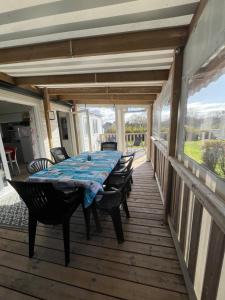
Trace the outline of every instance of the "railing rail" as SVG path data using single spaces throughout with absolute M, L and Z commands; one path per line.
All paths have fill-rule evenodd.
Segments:
M 139 148 L 143 149 L 146 148 L 146 138 L 147 134 L 144 132 L 140 132 L 136 133 L 126 133 L 125 136 L 125 146 L 127 150 L 130 148 Z M 116 133 L 102 133 L 104 134 L 100 134 L 100 142 L 112 141 L 116 141 L 117 140 L 117 136 Z
M 197 198 L 200 203 L 206 208 L 214 220 L 223 232 L 225 233 L 225 201 L 220 197 L 213 192 L 208 188 L 197 178 L 185 167 L 184 168 L 183 164 L 176 159 L 169 157 L 169 160 L 173 168 L 180 177 L 184 182 L 188 188 L 192 191 Z
M 154 138 L 152 140 L 152 161 L 154 165 L 155 176 L 161 192 L 162 201 L 163 200 L 164 185 L 168 184 L 165 177 L 169 176 L 166 169 L 170 165 L 172 169 L 172 180 L 169 207 L 168 221 L 177 251 L 190 299 L 217 299 L 217 293 L 221 292 L 220 288 L 224 281 L 225 275 L 225 271 L 222 267 L 224 258 L 225 248 L 225 201 L 211 190 L 198 178 L 176 158 L 168 156 L 163 146 Z

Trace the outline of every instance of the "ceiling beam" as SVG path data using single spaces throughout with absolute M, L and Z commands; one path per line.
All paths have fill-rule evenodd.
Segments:
M 62 84 L 85 83 L 94 83 L 127 82 L 150 81 L 163 81 L 168 80 L 169 70 L 153 70 L 149 71 L 137 71 L 121 72 L 101 73 L 79 74 L 57 75 L 38 76 L 20 77 L 13 77 L 17 85 L 37 85 L 58 84 Z
M 61 100 L 85 100 L 92 100 L 90 101 L 97 100 L 128 100 L 140 101 L 138 100 L 147 101 L 152 101 L 156 100 L 156 95 L 152 94 L 147 94 L 149 95 L 143 94 L 138 95 L 140 94 L 124 95 L 113 94 L 109 95 L 67 95 L 62 95 L 58 96 L 58 99 Z
M 149 105 L 153 104 L 153 101 L 137 100 L 123 100 L 115 99 L 113 100 L 109 99 L 105 99 L 95 100 L 88 99 L 84 100 L 74 100 L 73 103 L 78 104 L 87 104 L 96 105 L 94 104 L 102 105 L 100 104 L 105 105 L 109 104 L 112 105 L 120 104 L 123 105 Z
M 48 91 L 49 95 L 98 95 L 123 94 L 157 94 L 161 92 L 162 87 L 160 86 L 124 86 L 120 87 L 95 87 L 63 88 L 49 88 Z
M 6 82 L 6 83 L 14 85 L 15 83 L 15 82 L 14 78 L 7 74 L 2 72 L 0 72 L 0 81 Z
M 6 64 L 42 60 L 64 58 L 80 57 L 96 55 L 116 54 L 120 53 L 155 50 L 168 49 L 173 49 L 184 46 L 186 42 L 188 34 L 188 26 L 178 26 L 180 27 L 175 27 L 141 31 L 125 33 L 114 34 L 80 38 L 66 40 L 55 42 L 42 43 L 8 48 L 0 49 L 0 64 Z

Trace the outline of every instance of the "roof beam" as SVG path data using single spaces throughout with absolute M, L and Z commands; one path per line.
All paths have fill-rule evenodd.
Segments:
M 14 85 L 15 83 L 15 82 L 14 78 L 7 74 L 2 72 L 0 72 L 0 81 L 6 82 L 6 83 Z
M 123 33 L 81 38 L 67 40 L 55 42 L 42 43 L 23 46 L 0 49 L 0 64 L 6 64 L 42 60 L 62 58 L 82 57 L 85 56 L 99 55 L 114 54 L 130 52 L 145 51 L 167 49 L 174 49 L 185 45 L 188 34 L 188 26 L 180 26 L 178 27 L 164 28 L 160 29 Z
M 153 70 L 149 71 L 139 71 L 121 72 L 101 73 L 79 74 L 57 75 L 38 76 L 22 77 L 13 77 L 17 85 L 36 85 L 59 84 L 63 84 L 86 83 L 102 83 L 119 82 L 123 82 L 154 81 L 163 81 L 168 80 L 169 70 Z
M 48 91 L 49 95 L 101 95 L 105 95 L 116 94 L 120 95 L 127 94 L 157 94 L 161 92 L 162 87 L 160 86 L 123 86 L 121 87 L 97 87 L 67 88 L 49 88 Z
M 96 105 L 94 104 L 103 105 L 108 105 L 106 104 L 114 105 L 118 104 L 123 105 L 149 105 L 153 104 L 153 101 L 135 100 L 122 100 L 116 99 L 118 100 L 105 99 L 95 100 L 88 99 L 84 100 L 74 100 L 73 103 L 78 104 L 87 104 Z
M 63 100 L 68 100 L 66 101 L 73 100 L 77 100 L 84 101 L 88 100 L 92 101 L 97 100 L 112 100 L 112 101 L 116 100 L 139 101 L 139 100 L 146 101 L 153 101 L 156 99 L 156 95 L 152 94 L 145 95 L 141 94 L 126 95 L 122 95 L 113 94 L 109 95 L 66 95 L 62 95 L 58 96 L 58 99 Z

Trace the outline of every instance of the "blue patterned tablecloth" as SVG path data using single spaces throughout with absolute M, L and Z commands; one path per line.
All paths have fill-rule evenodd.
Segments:
M 68 159 L 60 163 L 54 165 L 48 168 L 34 174 L 29 177 L 29 181 L 34 181 L 53 182 L 58 189 L 62 189 L 72 188 L 75 186 L 80 186 L 85 188 L 85 194 L 84 201 L 85 207 L 88 207 L 93 201 L 98 191 L 103 189 L 102 185 L 118 162 L 122 155 L 122 152 L 118 151 L 97 151 L 95 152 L 85 152 L 77 156 Z M 89 162 L 88 158 L 91 159 Z

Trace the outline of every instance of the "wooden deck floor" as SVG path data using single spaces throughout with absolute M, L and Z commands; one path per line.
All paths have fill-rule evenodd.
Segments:
M 100 235 L 93 231 L 91 240 L 87 241 L 85 237 L 84 224 L 81 212 L 76 212 L 73 218 L 71 228 L 71 262 L 69 267 L 64 267 L 64 255 L 61 231 L 61 227 L 47 227 L 40 225 L 38 227 L 36 241 L 35 256 L 32 260 L 27 257 L 27 232 L 22 230 L 0 228 L 0 299 L 47 299 L 62 300 L 66 299 L 99 300 L 125 299 L 136 300 L 148 299 L 167 300 L 188 299 L 186 290 L 173 243 L 168 227 L 164 226 L 162 222 L 163 216 L 163 209 L 156 183 L 152 178 L 152 170 L 148 162 L 136 168 L 134 175 L 134 181 L 133 190 L 129 199 L 129 209 L 132 217 L 127 221 L 123 215 L 125 237 L 126 241 L 122 245 L 118 245 L 114 235 L 111 220 L 105 216 L 102 221 L 103 231 Z

